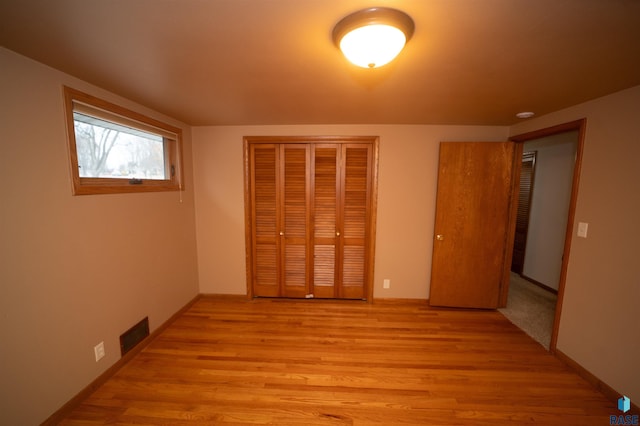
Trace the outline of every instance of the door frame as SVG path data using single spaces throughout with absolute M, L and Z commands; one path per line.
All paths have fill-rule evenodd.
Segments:
M 516 144 L 516 154 L 514 158 L 514 179 L 512 193 L 508 242 L 509 250 L 512 250 L 515 233 L 515 222 L 517 210 L 522 151 L 525 142 L 571 131 L 578 131 L 575 165 L 574 166 L 567 224 L 565 234 L 564 247 L 555 313 L 549 350 L 552 354 L 556 352 L 557 339 L 560 320 L 572 239 L 583 152 L 586 129 L 586 118 L 581 119 L 513 136 L 508 139 Z M 506 255 L 505 260 L 505 267 L 500 298 L 500 306 L 506 307 L 509 287 L 511 255 Z

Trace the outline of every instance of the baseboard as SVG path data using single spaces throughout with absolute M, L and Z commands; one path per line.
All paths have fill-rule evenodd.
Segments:
M 543 289 L 556 295 L 558 294 L 558 290 L 557 290 L 542 283 L 534 279 L 523 274 L 520 274 L 521 277 L 527 281 Z
M 373 304 L 416 304 L 428 306 L 429 304 L 429 299 L 421 299 L 399 298 L 374 298 L 372 301 Z
M 277 299 L 279 298 L 263 297 L 254 298 L 243 294 L 228 294 L 206 293 L 200 294 L 201 298 L 215 300 L 215 299 L 224 300 L 231 300 L 242 301 L 258 299 Z M 412 304 L 429 305 L 429 299 L 396 298 L 372 298 L 370 302 L 377 304 Z M 298 300 L 313 301 L 360 301 L 360 299 L 337 299 L 311 298 L 309 299 L 300 299 Z M 369 300 L 364 301 L 368 302 Z
M 610 386 L 586 369 L 581 365 L 558 349 L 555 349 L 555 356 L 593 386 L 610 400 L 616 402 L 622 395 Z M 636 414 L 640 413 L 640 409 L 638 405 L 632 402 L 630 413 Z
M 180 316 L 192 306 L 202 296 L 199 294 L 189 302 L 138 344 L 123 356 L 110 367 L 48 418 L 40 425 L 45 426 L 53 426 L 58 424 L 61 420 L 65 418 L 89 396 L 93 393 L 119 370 L 141 351 Z
M 210 299 L 229 300 L 244 301 L 249 300 L 253 299 L 244 294 L 224 294 L 204 293 L 200 293 L 200 297 L 204 299 Z
M 258 297 L 254 298 L 246 295 L 232 294 L 225 294 L 203 293 L 200 296 L 205 299 L 209 299 L 213 300 L 217 299 L 222 300 L 231 300 L 242 301 L 258 299 L 280 299 L 276 297 Z M 370 302 L 380 304 L 412 304 L 429 305 L 429 299 L 394 298 L 373 298 Z M 361 301 L 368 302 L 370 300 L 352 299 L 342 299 L 320 298 L 298 299 L 294 298 L 289 300 L 321 301 L 350 302 L 357 302 Z

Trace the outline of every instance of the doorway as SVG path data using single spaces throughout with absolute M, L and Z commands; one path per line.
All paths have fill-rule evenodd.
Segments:
M 554 354 L 557 341 L 557 335 L 561 312 L 572 234 L 581 163 L 586 120 L 585 119 L 515 136 L 509 139 L 518 144 L 519 152 L 538 151 L 537 159 L 539 167 L 542 160 L 540 153 L 544 151 L 551 160 L 557 163 L 558 159 L 553 157 L 563 157 L 566 167 L 568 150 L 575 154 L 572 171 L 550 172 L 550 166 L 545 177 L 551 183 L 539 182 L 538 195 L 544 195 L 544 187 L 552 183 L 554 179 L 553 173 L 568 173 L 565 189 L 555 187 L 547 198 L 531 196 L 531 210 L 536 217 L 532 217 L 528 225 L 529 233 L 523 258 L 522 270 L 515 274 L 509 270 L 504 282 L 514 286 L 512 297 L 507 296 L 511 289 L 503 293 L 503 305 L 510 309 L 509 303 L 516 295 L 521 297 L 523 287 L 531 299 L 537 299 L 537 303 L 548 304 L 550 300 L 555 301 L 552 313 L 547 313 L 551 316 L 547 321 L 524 320 L 522 325 L 516 324 L 531 335 L 533 330 L 526 331 L 525 327 L 551 327 L 543 336 L 546 342 L 540 342 Z M 567 205 L 561 209 L 548 208 L 550 204 L 554 204 L 554 198 L 563 197 Z M 540 311 L 533 307 L 532 316 L 544 315 L 545 310 L 543 306 Z M 521 167 L 521 158 L 517 157 L 517 167 Z M 557 296 L 549 297 L 553 292 L 557 292 Z M 556 240 L 552 247 L 549 241 Z M 539 288 L 541 283 L 547 289 Z M 557 164 L 552 165 L 557 168 Z

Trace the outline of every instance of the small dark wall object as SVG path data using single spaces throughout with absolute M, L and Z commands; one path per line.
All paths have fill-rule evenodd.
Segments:
M 120 340 L 121 356 L 125 355 L 125 354 L 148 336 L 149 336 L 149 324 L 148 317 L 145 318 L 132 327 L 120 336 Z

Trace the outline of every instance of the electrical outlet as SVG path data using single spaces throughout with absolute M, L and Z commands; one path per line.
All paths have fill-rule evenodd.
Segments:
M 384 279 L 383 284 L 383 288 L 385 289 L 389 289 L 390 287 L 390 279 Z
M 96 362 L 97 362 L 106 355 L 105 354 L 104 342 L 100 342 L 99 344 L 94 347 L 94 351 L 95 357 Z

